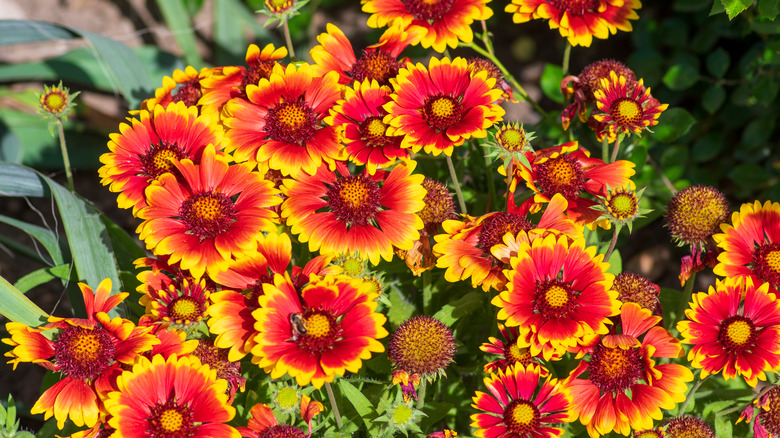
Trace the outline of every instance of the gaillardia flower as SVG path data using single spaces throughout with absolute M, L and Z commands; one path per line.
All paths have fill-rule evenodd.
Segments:
M 352 162 L 358 165 L 365 165 L 369 173 L 373 174 L 378 167 L 388 167 L 400 159 L 408 158 L 409 150 L 401 147 L 402 137 L 387 135 L 387 126 L 383 120 L 388 113 L 381 107 L 391 100 L 389 87 L 382 86 L 375 80 L 366 79 L 362 83 L 356 81 L 353 86 L 345 88 L 345 94 L 343 99 L 338 101 L 330 111 L 330 116 L 324 119 L 325 123 L 335 126 L 344 126 L 344 136 L 343 140 L 346 145 L 346 152 Z
M 167 282 L 160 288 L 148 287 L 138 302 L 146 308 L 146 315 L 150 316 L 154 321 L 184 327 L 200 322 L 204 317 L 209 304 L 209 296 L 210 292 L 206 287 L 205 278 L 198 281 L 188 278 Z
M 666 422 L 664 427 L 665 437 L 668 438 L 687 438 L 691 437 L 702 438 L 718 438 L 713 431 L 702 419 L 690 416 L 683 416 L 681 417 L 675 417 Z
M 571 75 L 564 78 L 561 83 L 561 92 L 568 99 L 573 97 L 574 101 L 562 111 L 561 118 L 563 128 L 567 130 L 571 120 L 577 117 L 583 122 L 587 120 L 586 116 L 590 105 L 595 105 L 596 99 L 593 92 L 600 88 L 602 79 L 609 79 L 611 71 L 615 71 L 618 76 L 624 76 L 628 93 L 633 93 L 637 83 L 635 73 L 623 63 L 610 59 L 604 59 L 587 65 L 578 76 Z
M 342 158 L 343 151 L 340 128 L 333 126 L 326 126 L 321 122 L 330 109 L 341 97 L 341 87 L 338 83 L 338 74 L 332 71 L 324 76 L 316 76 L 307 63 L 299 66 L 291 65 L 286 68 L 275 64 L 269 79 L 261 78 L 257 85 L 251 84 L 246 86 L 246 98 L 234 98 L 226 104 L 223 110 L 223 123 L 226 128 L 226 151 L 231 152 L 236 162 L 265 163 L 273 170 L 280 170 L 282 175 L 296 177 L 303 172 L 314 174 L 323 162 L 330 164 Z
M 656 364 L 656 358 L 677 358 L 685 353 L 679 343 L 666 329 L 658 325 L 662 317 L 652 315 L 649 310 L 641 308 L 636 303 L 627 303 L 622 307 L 620 317 L 620 333 L 613 332 L 604 336 L 589 348 L 590 358 L 580 362 L 567 379 L 567 388 L 572 399 L 571 414 L 586 426 L 590 437 L 595 438 L 615 431 L 627 436 L 630 430 L 640 430 L 653 428 L 653 420 L 660 420 L 663 415 L 662 410 L 674 409 L 675 404 L 685 400 L 686 382 L 693 380 L 693 375 L 685 366 L 677 364 Z M 580 377 L 587 371 L 588 377 Z
M 609 79 L 601 78 L 601 87 L 593 91 L 599 112 L 592 117 L 599 123 L 606 125 L 607 130 L 605 134 L 609 141 L 614 141 L 617 135 L 634 133 L 639 134 L 650 126 L 657 125 L 660 114 L 667 108 L 669 104 L 661 104 L 650 95 L 650 88 L 645 88 L 641 79 L 632 87 L 625 76 L 618 76 L 614 71 L 610 71 Z
M 731 224 L 725 223 L 721 225 L 722 233 L 712 237 L 723 252 L 718 256 L 718 263 L 713 270 L 716 275 L 745 279 L 750 278 L 755 285 L 766 281 L 776 290 L 780 290 L 780 221 L 780 203 L 767 201 L 763 205 L 758 201 L 741 205 L 739 212 L 732 213 Z
M 776 370 L 780 365 L 780 303 L 767 283 L 756 285 L 750 280 L 743 282 L 728 277 L 725 281 L 719 281 L 707 293 L 703 292 L 692 295 L 693 301 L 685 312 L 687 319 L 676 324 L 684 343 L 693 344 L 688 356 L 691 366 L 702 369 L 701 378 L 723 371 L 723 376 L 726 380 L 743 376 L 748 384 L 755 387 L 758 380 L 766 380 L 765 372 Z
M 36 363 L 52 371 L 61 373 L 64 377 L 45 391 L 30 410 L 33 415 L 43 413 L 45 418 L 55 417 L 58 429 L 62 429 L 68 417 L 76 426 L 94 427 L 98 421 L 100 415 L 105 413 L 102 395 L 115 388 L 115 379 L 122 369 L 119 364 L 131 365 L 141 353 L 149 350 L 161 341 L 149 333 L 152 327 L 136 327 L 131 321 L 118 317 L 111 319 L 107 314 L 127 297 L 128 293 L 111 294 L 111 279 L 104 279 L 94 291 L 85 284 L 79 283 L 87 313 L 87 319 L 50 317 L 48 323 L 39 328 L 32 328 L 20 323 L 11 322 L 6 325 L 10 338 L 5 338 L 1 341 L 11 346 L 12 350 L 5 353 L 14 368 L 21 362 Z
M 40 94 L 39 99 L 40 106 L 38 112 L 46 118 L 52 121 L 59 119 L 66 121 L 70 111 L 75 107 L 74 100 L 81 92 L 70 93 L 68 88 L 63 86 L 61 80 L 57 86 L 53 85 L 50 87 L 44 84 L 44 92 Z M 51 124 L 49 130 L 52 131 Z
M 181 102 L 188 107 L 192 106 L 197 107 L 202 94 L 200 81 L 211 70 L 207 68 L 203 68 L 199 71 L 188 65 L 184 71 L 177 69 L 172 73 L 172 77 L 164 76 L 162 87 L 156 89 L 154 97 L 144 100 L 140 106 L 141 110 L 153 112 L 156 106 L 160 105 L 164 109 L 172 103 L 176 103 Z
M 753 419 L 755 415 L 755 421 L 753 424 L 754 438 L 770 438 L 780 436 L 780 387 L 774 385 L 769 389 L 757 400 L 754 399 L 753 404 L 746 407 L 741 414 L 737 423 L 745 419 L 749 424 Z
M 452 362 L 455 351 L 455 340 L 451 330 L 443 323 L 437 319 L 427 316 L 416 316 L 402 323 L 390 338 L 388 346 L 388 357 L 395 368 L 403 370 L 412 375 L 416 374 L 430 381 L 444 373 L 444 369 Z
M 146 190 L 148 206 L 139 211 L 138 216 L 145 221 L 138 227 L 139 238 L 157 255 L 169 255 L 169 263 L 180 263 L 181 270 L 189 270 L 195 279 L 199 279 L 206 271 L 211 275 L 227 269 L 229 260 L 235 255 L 255 249 L 258 232 L 275 230 L 275 215 L 269 208 L 282 202 L 271 182 L 264 180 L 246 164 L 229 166 L 227 158 L 215 154 L 214 147 L 208 147 L 204 150 L 201 163 L 197 165 L 187 158 L 174 164 L 182 176 L 180 180 L 170 173 L 163 174 Z
M 485 385 L 490 393 L 477 391 L 471 406 L 483 412 L 471 416 L 472 422 L 471 426 L 477 428 L 475 435 L 484 438 L 559 438 L 564 430 L 551 425 L 570 422 L 569 416 L 567 412 L 570 401 L 562 384 L 556 379 L 547 377 L 544 381 L 540 381 L 543 376 L 538 365 L 532 364 L 527 366 L 517 363 L 484 378 Z
M 641 8 L 641 2 L 637 0 L 572 0 L 568 1 L 552 0 L 514 0 L 506 6 L 505 11 L 512 14 L 514 23 L 521 23 L 536 19 L 547 19 L 551 29 L 559 29 L 561 36 L 566 37 L 572 46 L 590 46 L 593 38 L 605 39 L 611 34 L 615 34 L 617 30 L 628 31 L 632 30 L 631 20 L 639 18 L 635 10 Z
M 323 254 L 356 252 L 376 265 L 381 258 L 390 261 L 393 256 L 393 247 L 408 250 L 419 237 L 419 231 L 424 225 L 417 214 L 423 207 L 425 191 L 422 187 L 423 175 L 412 175 L 415 165 L 414 161 L 396 165 L 391 171 L 378 171 L 373 176 L 365 172 L 355 175 L 351 174 L 343 163 L 338 164 L 335 172 L 321 166 L 314 175 L 302 174 L 296 179 L 285 180 L 282 189 L 287 198 L 282 205 L 281 216 L 291 228 L 291 233 L 299 235 L 300 242 L 309 242 L 309 250 L 313 252 L 318 250 Z
M 532 355 L 537 355 L 542 349 L 547 360 L 556 353 L 562 353 L 566 348 L 574 347 L 585 337 L 608 332 L 609 317 L 617 315 L 621 303 L 616 300 L 617 292 L 611 290 L 614 275 L 606 273 L 608 265 L 604 263 L 602 254 L 596 254 L 596 247 L 585 248 L 584 238 L 578 238 L 572 242 L 570 237 L 550 234 L 543 238 L 537 238 L 529 243 L 521 241 L 517 256 L 511 258 L 511 269 L 504 272 L 508 282 L 505 290 L 490 301 L 500 309 L 496 318 L 506 320 L 506 326 L 518 326 L 521 334 L 532 332 Z
M 269 438 L 273 437 L 286 438 L 306 438 L 307 436 L 302 430 L 294 426 L 279 424 L 271 408 L 265 404 L 256 404 L 251 408 L 250 413 L 251 417 L 249 419 L 246 427 L 238 427 L 242 437 L 253 438 Z
M 498 358 L 484 365 L 483 370 L 486 373 L 494 373 L 500 370 L 506 370 L 510 365 L 519 364 L 523 366 L 527 366 L 531 364 L 538 364 L 537 360 L 531 354 L 530 347 L 530 343 L 526 342 L 524 338 L 520 336 L 517 327 L 506 327 L 499 323 L 498 328 L 503 338 L 503 341 L 497 338 L 489 337 L 489 343 L 483 343 L 480 347 L 481 351 L 498 356 Z M 543 366 L 539 365 L 542 376 L 547 376 L 548 370 Z
M 489 127 L 500 120 L 505 111 L 497 104 L 503 91 L 495 88 L 495 78 L 487 78 L 487 72 L 483 71 L 472 76 L 465 58 L 443 59 L 431 58 L 428 68 L 421 64 L 407 64 L 391 82 L 393 86 L 392 101 L 383 106 L 388 113 L 384 120 L 388 126 L 388 135 L 404 135 L 402 145 L 416 153 L 422 149 L 427 153 L 451 155 L 454 147 L 463 144 L 465 140 L 472 138 L 485 138 Z
M 119 390 L 108 393 L 105 403 L 110 416 L 108 423 L 115 431 L 112 438 L 176 437 L 221 438 L 240 438 L 239 431 L 227 424 L 235 415 L 235 409 L 227 403 L 227 381 L 216 377 L 217 372 L 194 357 L 172 355 L 165 359 L 159 354 L 150 360 L 142 356 L 133 366 L 132 370 L 123 372 L 116 382 Z
M 618 300 L 625 304 L 632 302 L 637 304 L 641 307 L 649 310 L 655 315 L 661 316 L 662 312 L 659 298 L 660 292 L 660 287 L 645 277 L 640 275 L 628 272 L 622 272 L 615 276 L 612 289 L 618 292 Z
M 120 124 L 120 134 L 112 133 L 108 145 L 110 152 L 101 155 L 100 160 L 103 165 L 98 171 L 102 185 L 109 185 L 109 190 L 118 193 L 117 202 L 120 208 L 132 208 L 134 214 L 147 205 L 144 193 L 153 180 L 174 170 L 174 162 L 187 158 L 199 164 L 204 147 L 211 144 L 219 151 L 222 132 L 214 117 L 198 116 L 197 107 L 187 107 L 182 101 L 165 107 L 158 105 L 152 111 L 140 110 L 140 119 L 130 119 L 130 124 Z
M 257 332 L 251 352 L 253 362 L 270 374 L 272 379 L 277 379 L 286 374 L 294 377 L 300 386 L 311 384 L 317 388 L 346 372 L 357 373 L 362 365 L 362 361 L 370 358 L 372 353 L 384 352 L 384 347 L 378 340 L 388 335 L 383 326 L 387 318 L 376 311 L 378 294 L 372 291 L 374 286 L 362 280 L 343 276 L 312 277 L 313 281 L 298 292 L 288 275 L 276 274 L 273 284 L 266 284 L 264 290 L 265 294 L 259 297 L 259 308 L 253 312 Z
M 473 33 L 470 26 L 474 21 L 485 20 L 491 17 L 494 12 L 486 5 L 491 0 L 457 0 L 437 1 L 413 0 L 409 1 L 397 0 L 361 0 L 362 10 L 367 13 L 372 14 L 368 19 L 368 26 L 375 28 L 383 27 L 399 19 L 405 30 L 412 32 L 417 27 L 425 28 L 425 34 L 421 37 L 420 44 L 425 48 L 431 47 L 436 51 L 440 53 L 444 52 L 448 46 L 455 49 L 460 41 L 467 43 L 471 43 L 473 39 Z

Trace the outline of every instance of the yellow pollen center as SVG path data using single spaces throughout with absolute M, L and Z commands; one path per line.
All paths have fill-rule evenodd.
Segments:
M 173 409 L 169 409 L 160 414 L 159 420 L 161 428 L 168 432 L 172 432 L 180 430 L 183 423 L 183 417 L 177 410 Z
M 765 260 L 766 265 L 776 272 L 780 273 L 780 251 L 775 250 L 770 252 L 765 256 Z
M 515 406 L 512 411 L 511 416 L 515 423 L 520 426 L 528 426 L 533 425 L 537 415 L 535 409 L 530 404 L 524 403 L 520 403 Z
M 423 4 L 424 3 L 428 5 L 434 5 L 438 4 L 440 0 L 423 0 Z
M 343 202 L 356 209 L 364 204 L 368 200 L 369 192 L 365 186 L 363 185 L 361 181 L 351 181 L 344 184 L 340 192 L 340 196 Z
M 644 432 L 640 432 L 640 433 L 635 435 L 635 438 L 659 438 L 658 434 L 656 432 L 652 431 L 645 431 Z
M 173 166 L 173 161 L 177 158 L 175 153 L 168 149 L 164 149 L 157 152 L 154 156 L 153 161 L 153 165 L 156 169 L 163 170 L 170 170 Z
M 642 109 L 640 105 L 636 102 L 632 100 L 623 100 L 618 103 L 616 110 L 616 115 L 631 121 L 633 121 L 641 117 L 642 113 Z
M 306 319 L 306 323 L 307 335 L 318 338 L 322 338 L 326 336 L 330 333 L 331 329 L 330 324 L 328 319 L 325 315 L 319 314 L 314 314 Z
M 522 131 L 513 128 L 502 131 L 500 135 L 499 142 L 503 148 L 509 151 L 516 151 L 520 150 L 525 146 L 526 140 L 525 136 Z
M 575 168 L 567 161 L 563 159 L 552 159 L 548 167 L 549 177 L 556 185 L 565 186 L 570 185 L 577 175 Z
M 752 327 L 746 321 L 740 320 L 735 320 L 728 325 L 726 332 L 728 339 L 735 344 L 740 346 L 746 344 L 750 338 L 752 333 Z
M 66 104 L 66 100 L 63 95 L 58 92 L 53 92 L 45 97 L 46 106 L 50 112 L 61 112 L 64 108 Z
M 520 348 L 516 342 L 510 346 L 506 359 L 513 363 L 519 362 L 526 365 L 530 360 L 530 350 L 527 348 Z
M 367 127 L 367 132 L 370 137 L 381 137 L 385 135 L 386 129 L 386 125 L 379 119 L 372 119 L 369 123 Z
M 441 97 L 435 100 L 431 105 L 431 110 L 432 114 L 436 117 L 442 118 L 446 118 L 451 117 L 454 113 L 454 103 L 449 99 Z
M 611 198 L 609 205 L 611 214 L 619 219 L 625 219 L 634 215 L 637 211 L 636 199 L 629 194 L 621 193 Z
M 220 202 L 216 199 L 209 197 L 202 197 L 193 203 L 193 210 L 197 216 L 207 221 L 212 221 L 222 216 L 222 212 Z
M 609 348 L 604 350 L 602 359 L 599 363 L 601 373 L 608 378 L 612 379 L 624 377 L 631 364 L 624 350 L 617 348 Z
M 87 333 L 82 333 L 74 340 L 70 346 L 74 356 L 79 358 L 82 362 L 90 362 L 96 360 L 102 351 L 100 340 L 96 333 L 91 332 Z
M 179 299 L 172 304 L 170 313 L 181 316 L 186 319 L 190 319 L 195 318 L 199 315 L 199 306 L 193 301 L 189 299 Z
M 560 308 L 566 305 L 569 301 L 568 295 L 567 291 L 563 288 L 559 286 L 551 286 L 545 293 L 545 298 L 549 306 L 556 308 Z
M 286 105 L 277 112 L 279 122 L 287 126 L 292 131 L 298 130 L 306 121 L 306 113 L 297 105 Z
M 299 400 L 297 391 L 293 388 L 289 387 L 284 387 L 278 391 L 276 397 L 274 399 L 277 405 L 284 409 L 292 409 L 296 407 Z

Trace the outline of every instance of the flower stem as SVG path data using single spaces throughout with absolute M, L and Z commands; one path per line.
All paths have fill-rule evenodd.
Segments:
M 608 150 L 609 145 L 607 136 L 605 135 L 602 141 L 602 159 L 604 162 L 608 162 L 609 152 L 609 148 Z
M 610 162 L 610 163 L 616 161 L 620 147 L 623 137 L 623 133 L 618 133 L 616 138 L 611 157 Z
M 688 404 L 693 397 L 695 393 L 707 378 L 708 377 L 698 380 L 691 389 L 688 395 L 678 411 L 678 415 L 684 415 L 685 410 Z
M 494 173 L 492 169 L 492 160 L 486 156 L 485 159 L 486 163 L 484 168 L 485 170 L 487 180 L 489 196 L 489 200 L 487 210 L 489 211 L 493 210 L 497 210 L 499 206 L 495 184 Z
M 290 60 L 294 62 L 296 59 L 294 49 L 291 38 L 288 22 L 286 17 L 282 19 L 283 29 L 284 34 L 287 48 L 289 53 Z
M 620 227 L 616 225 L 612 228 L 614 228 L 612 239 L 611 238 L 610 244 L 605 254 L 604 259 L 605 262 L 609 260 L 609 258 L 615 247 L 616 243 L 621 227 Z
M 454 186 L 458 200 L 460 208 L 462 214 L 467 214 L 465 202 L 457 176 L 451 156 L 447 155 L 446 159 L 451 177 L 453 181 Z
M 63 160 L 64 168 L 66 173 L 68 188 L 71 193 L 75 193 L 74 182 L 70 163 L 67 148 L 62 121 L 58 118 L 56 122 L 58 130 L 59 139 Z
M 514 194 L 511 189 L 512 182 L 514 175 L 513 176 L 514 168 L 514 161 L 510 159 L 506 169 L 507 183 L 507 200 L 508 202 L 510 198 L 510 196 L 514 197 Z
M 422 378 L 420 384 L 418 393 L 418 397 L 416 405 L 416 409 L 421 410 L 423 410 L 422 409 L 424 405 L 424 401 L 426 394 L 427 382 L 426 378 Z
M 681 300 L 678 311 L 677 316 L 677 320 L 682 320 L 685 316 L 685 312 L 692 297 L 692 293 L 697 272 L 693 272 L 688 279 L 685 284 L 682 294 Z
M 332 388 L 329 382 L 325 382 L 326 392 L 327 392 L 330 404 L 333 411 L 337 426 L 339 429 L 343 427 L 343 422 L 338 408 Z
M 427 315 L 430 304 L 432 297 L 432 276 L 431 271 L 432 270 L 428 269 L 422 272 L 423 290 L 423 311 Z M 425 238 L 428 239 L 427 235 Z
M 572 46 L 567 40 L 566 44 L 563 57 L 562 66 L 562 73 L 564 77 L 568 74 L 570 58 Z

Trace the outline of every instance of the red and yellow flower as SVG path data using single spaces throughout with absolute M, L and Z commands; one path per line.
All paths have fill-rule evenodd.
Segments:
M 108 185 L 111 192 L 118 192 L 117 202 L 120 208 L 132 208 L 134 214 L 147 205 L 144 192 L 151 182 L 161 176 L 174 170 L 174 162 L 186 158 L 198 163 L 205 147 L 211 143 L 219 150 L 222 131 L 213 117 L 199 116 L 196 107 L 187 107 L 182 101 L 166 107 L 157 106 L 151 111 L 140 110 L 140 120 L 130 119 L 130 125 L 124 123 L 120 125 L 120 134 L 112 133 L 108 145 L 110 152 L 101 155 L 100 160 L 104 165 L 98 170 L 102 185 Z
M 486 70 L 472 76 L 466 59 L 432 58 L 427 69 L 422 63 L 406 65 L 391 82 L 393 86 L 392 101 L 383 106 L 388 113 L 384 120 L 388 127 L 387 135 L 403 135 L 402 146 L 412 149 L 415 153 L 422 149 L 427 153 L 451 155 L 454 147 L 463 144 L 465 140 L 472 138 L 485 138 L 489 127 L 500 120 L 505 112 L 497 103 L 501 98 L 503 91 L 495 88 L 496 78 L 488 78 Z
M 597 132 L 600 140 L 606 134 L 608 141 L 613 142 L 619 134 L 641 133 L 647 128 L 658 124 L 658 119 L 661 113 L 668 108 L 668 104 L 660 104 L 650 93 L 650 88 L 645 88 L 642 79 L 634 83 L 628 82 L 625 76 L 619 75 L 614 71 L 610 71 L 609 78 L 601 78 L 600 87 L 594 91 L 597 107 L 600 112 L 593 115 L 594 119 L 606 128 L 606 132 Z
M 119 390 L 108 393 L 105 403 L 110 416 L 107 423 L 116 430 L 111 436 L 115 438 L 133 438 L 183 436 L 191 437 L 240 438 L 239 431 L 227 424 L 235 415 L 235 409 L 227 403 L 227 381 L 216 377 L 217 372 L 192 356 L 169 356 L 166 360 L 159 354 L 150 360 L 142 356 L 133 366 L 132 370 L 123 372 L 117 381 Z
M 275 65 L 269 78 L 261 78 L 257 85 L 251 84 L 246 86 L 247 99 L 235 98 L 224 105 L 223 122 L 226 128 L 226 150 L 232 153 L 235 162 L 266 163 L 271 169 L 280 171 L 285 176 L 297 177 L 302 171 L 313 175 L 323 163 L 332 164 L 343 157 L 340 127 L 326 126 L 322 122 L 329 110 L 342 96 L 337 73 L 331 72 L 323 76 L 316 76 L 308 64 L 283 66 Z
M 328 23 L 326 28 L 327 32 L 319 35 L 316 39 L 320 44 L 311 49 L 310 55 L 314 63 L 311 67 L 316 75 L 324 75 L 331 71 L 336 71 L 339 75 L 339 84 L 348 85 L 356 81 L 359 82 L 376 80 L 380 85 L 390 85 L 390 79 L 395 77 L 402 66 L 406 64 L 407 58 L 399 59 L 399 55 L 405 48 L 419 40 L 424 31 L 421 27 L 404 30 L 400 22 L 394 22 L 392 26 L 381 36 L 379 42 L 364 49 L 361 56 L 357 58 L 351 43 L 344 33 L 335 25 Z
M 346 152 L 350 160 L 358 165 L 365 165 L 370 174 L 375 173 L 378 167 L 389 167 L 399 159 L 409 158 L 409 150 L 401 147 L 402 137 L 386 135 L 387 127 L 383 120 L 388 113 L 381 107 L 391 100 L 389 88 L 382 86 L 375 80 L 366 79 L 362 83 L 356 81 L 352 87 L 345 88 L 345 96 L 330 111 L 330 116 L 325 119 L 325 123 L 335 126 L 342 126 L 344 130 L 344 142 L 346 146 Z
M 291 228 L 292 233 L 298 235 L 301 242 L 308 242 L 310 251 L 319 251 L 323 254 L 334 253 L 358 253 L 360 257 L 366 258 L 376 265 L 381 258 L 390 261 L 393 256 L 393 246 L 407 251 L 419 237 L 419 230 L 423 228 L 423 222 L 417 214 L 424 206 L 425 191 L 422 187 L 423 175 L 411 174 L 415 167 L 414 161 L 397 165 L 391 171 L 378 171 L 373 176 L 365 172 L 355 175 L 351 174 L 343 163 L 334 172 L 322 166 L 314 175 L 302 174 L 295 180 L 285 180 L 282 189 L 287 198 L 282 205 L 281 216 Z
M 641 8 L 641 2 L 637 0 L 574 0 L 570 1 L 548 0 L 513 0 L 510 4 L 506 6 L 505 11 L 512 14 L 514 23 L 521 23 L 536 19 L 547 19 L 551 29 L 559 29 L 560 34 L 567 39 L 572 46 L 590 46 L 593 38 L 605 39 L 611 34 L 615 34 L 617 30 L 626 31 L 632 31 L 631 20 L 639 19 L 635 9 Z
M 282 202 L 271 182 L 265 180 L 247 164 L 229 166 L 227 158 L 216 154 L 212 146 L 204 150 L 201 163 L 197 165 L 187 158 L 174 164 L 181 175 L 180 180 L 170 173 L 164 174 L 151 185 L 146 192 L 148 205 L 137 214 L 144 221 L 137 229 L 139 236 L 155 254 L 169 256 L 169 263 L 179 263 L 182 270 L 188 270 L 194 278 L 199 279 L 206 271 L 211 275 L 227 269 L 229 261 L 233 256 L 256 248 L 258 232 L 275 230 L 275 215 L 269 208 Z
M 106 412 L 102 400 L 106 393 L 115 388 L 115 381 L 122 369 L 119 364 L 130 365 L 141 354 L 161 342 L 153 335 L 149 334 L 151 327 L 137 327 L 131 321 L 118 317 L 110 318 L 107 313 L 128 297 L 126 292 L 111 295 L 111 279 L 104 279 L 95 291 L 83 283 L 79 283 L 87 314 L 87 319 L 50 317 L 47 324 L 37 328 L 14 322 L 7 323 L 6 327 L 11 337 L 1 340 L 13 348 L 6 355 L 14 368 L 21 362 L 35 363 L 55 372 L 61 373 L 64 377 L 44 392 L 31 409 L 32 414 L 43 413 L 46 420 L 54 415 L 59 429 L 63 428 L 66 420 L 70 419 L 77 426 L 93 427 Z
M 662 318 L 634 303 L 627 303 L 622 307 L 620 317 L 620 334 L 615 331 L 596 340 L 595 344 L 587 348 L 589 359 L 581 361 L 567 379 L 567 390 L 572 399 L 571 414 L 587 427 L 590 437 L 595 438 L 615 431 L 627 436 L 631 430 L 638 431 L 653 428 L 653 420 L 660 420 L 663 416 L 662 410 L 672 410 L 676 404 L 685 400 L 686 382 L 693 380 L 693 375 L 685 366 L 677 364 L 656 364 L 656 358 L 674 358 L 682 356 L 684 352 L 678 340 L 659 324 Z M 581 377 L 584 372 L 589 373 L 587 378 Z
M 198 107 L 199 100 L 202 96 L 201 80 L 210 73 L 210 69 L 204 67 L 199 71 L 191 66 L 187 66 L 184 71 L 177 69 L 172 73 L 172 77 L 164 76 L 162 87 L 155 89 L 155 97 L 144 100 L 140 106 L 141 110 L 153 112 L 156 106 L 160 106 L 164 109 L 172 103 L 182 102 L 189 107 Z
M 724 281 L 719 281 L 707 293 L 701 292 L 693 295 L 693 301 L 685 312 L 687 319 L 676 324 L 684 342 L 693 345 L 688 355 L 688 359 L 694 367 L 702 369 L 701 378 L 721 372 L 726 380 L 742 376 L 750 386 L 756 386 L 758 380 L 766 380 L 765 372 L 777 370 L 780 366 L 780 303 L 768 284 L 764 283 L 757 286 L 750 279 L 742 283 L 735 279 L 728 278 Z
M 490 393 L 477 391 L 473 399 L 472 407 L 484 412 L 471 415 L 472 422 L 471 426 L 477 428 L 476 436 L 486 438 L 551 438 L 560 437 L 564 430 L 551 425 L 557 423 L 566 423 L 570 421 L 567 411 L 571 402 L 562 384 L 556 379 L 548 377 L 542 382 L 542 373 L 538 365 L 532 364 L 527 366 L 517 363 L 484 378 L 484 383 Z
M 286 374 L 296 378 L 298 385 L 311 384 L 317 388 L 346 372 L 357 373 L 362 365 L 362 361 L 370 358 L 372 353 L 384 352 L 384 347 L 378 340 L 389 335 L 383 326 L 387 317 L 376 311 L 378 294 L 369 282 L 344 276 L 328 276 L 316 278 L 299 292 L 288 276 L 276 275 L 273 285 L 269 284 L 264 287 L 265 294 L 259 298 L 260 307 L 253 312 L 257 334 L 252 352 L 252 361 L 276 379 Z
M 498 328 L 503 338 L 503 340 L 494 337 L 490 337 L 488 343 L 483 343 L 480 347 L 481 351 L 497 356 L 498 358 L 484 365 L 483 371 L 489 374 L 497 372 L 499 370 L 506 370 L 510 365 L 517 364 L 524 366 L 535 364 L 539 366 L 542 377 L 546 377 L 549 373 L 547 369 L 538 363 L 538 359 L 531 355 L 530 347 L 530 343 L 526 341 L 527 336 L 521 337 L 517 327 L 507 327 L 499 323 Z
M 716 234 L 712 237 L 722 251 L 718 257 L 718 263 L 713 270 L 716 275 L 741 279 L 751 279 L 755 285 L 766 281 L 776 290 L 780 290 L 780 203 L 767 201 L 763 205 L 758 201 L 741 205 L 739 212 L 732 213 L 731 224 L 721 224 L 722 233 Z
M 556 193 L 560 193 L 568 202 L 567 215 L 579 224 L 592 224 L 600 215 L 598 211 L 590 208 L 599 204 L 594 200 L 583 196 L 588 195 L 605 197 L 607 193 L 607 187 L 633 187 L 630 177 L 635 174 L 633 162 L 620 160 L 607 164 L 602 159 L 591 158 L 588 150 L 580 149 L 577 142 L 569 142 L 558 146 L 527 153 L 530 168 L 520 163 L 516 163 L 516 170 L 511 189 L 514 190 L 519 179 L 525 180 L 526 184 L 535 194 L 522 205 L 533 213 L 537 212 L 543 204 L 549 202 Z
M 521 242 L 516 256 L 511 258 L 511 268 L 504 273 L 508 282 L 505 290 L 490 301 L 499 308 L 497 319 L 506 320 L 505 326 L 519 326 L 521 336 L 531 331 L 531 352 L 535 357 L 541 350 L 548 361 L 554 354 L 561 354 L 567 349 L 574 347 L 587 337 L 608 333 L 609 317 L 617 315 L 620 307 L 616 291 L 611 290 L 614 275 L 606 273 L 608 265 L 604 263 L 602 254 L 597 255 L 595 246 L 586 248 L 584 238 L 577 238 L 573 242 L 569 236 L 549 234 L 545 237 L 535 239 L 530 242 Z
M 197 281 L 190 278 L 183 278 L 164 282 L 158 287 L 147 287 L 139 302 L 145 307 L 146 315 L 156 322 L 160 322 L 167 325 L 171 324 L 183 327 L 198 323 L 205 318 L 209 302 L 210 291 L 206 286 L 205 278 Z
M 425 48 L 431 47 L 440 54 L 449 47 L 456 49 L 460 40 L 465 43 L 471 43 L 473 39 L 473 33 L 470 26 L 474 21 L 485 20 L 491 17 L 494 12 L 486 5 L 491 0 L 456 0 L 438 1 L 416 0 L 407 1 L 399 0 L 361 0 L 362 10 L 367 13 L 372 14 L 368 19 L 369 27 L 376 28 L 383 27 L 399 19 L 404 29 L 413 31 L 416 26 L 425 29 L 425 34 L 421 37 L 420 44 Z

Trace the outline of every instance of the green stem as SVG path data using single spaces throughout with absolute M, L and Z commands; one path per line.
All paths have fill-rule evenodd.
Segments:
M 773 385 L 767 385 L 758 392 L 756 394 L 750 402 L 721 411 L 717 413 L 717 416 L 722 417 L 734 412 L 738 411 L 742 411 L 746 408 L 752 405 L 755 400 L 758 400 L 770 390 L 775 386 Z
M 424 401 L 426 394 L 427 382 L 426 378 L 422 377 L 421 380 L 418 393 L 418 397 L 416 406 L 416 410 L 417 409 L 421 411 L 424 405 Z
M 509 199 L 509 196 L 514 196 L 514 194 L 511 190 L 511 186 L 513 179 L 514 165 L 514 161 L 510 159 L 506 169 L 507 183 L 507 199 Z
M 472 42 L 470 43 L 460 43 L 460 46 L 470 48 L 482 56 L 488 59 L 498 67 L 504 77 L 519 93 L 523 100 L 530 103 L 534 108 L 538 112 L 545 118 L 547 117 L 547 112 L 542 109 L 539 104 L 532 100 L 525 90 L 509 72 L 506 68 L 494 55 Z
M 325 382 L 326 392 L 327 392 L 330 404 L 333 411 L 336 422 L 338 428 L 341 429 L 343 425 L 342 419 L 338 408 L 332 388 L 329 382 Z
M 680 407 L 678 414 L 680 416 L 684 415 L 686 407 L 690 401 L 693 397 L 695 393 L 707 378 L 706 377 L 697 381 L 691 389 L 688 395 L 683 403 Z
M 608 137 L 605 135 L 602 141 L 602 159 L 604 162 L 608 162 L 609 152 L 609 148 Z
M 606 253 L 605 254 L 604 260 L 605 262 L 609 260 L 609 258 L 615 247 L 616 243 L 620 231 L 620 227 L 616 225 L 612 228 L 614 228 L 613 235 Z
M 423 289 L 423 313 L 428 315 L 428 309 L 430 306 L 432 295 L 432 277 L 431 270 L 427 269 L 422 273 Z M 428 239 L 427 235 L 425 238 Z
M 485 47 L 488 52 L 492 55 L 494 54 L 493 48 L 491 42 L 487 28 L 486 22 L 485 20 L 481 20 L 481 24 L 483 32 L 482 33 L 482 40 Z
M 447 155 L 446 159 L 451 177 L 453 181 L 454 186 L 458 200 L 460 208 L 462 214 L 467 214 L 465 202 L 457 176 L 451 156 Z
M 681 302 L 678 310 L 677 319 L 680 320 L 686 318 L 685 311 L 688 307 L 688 303 L 691 301 L 693 290 L 694 285 L 697 273 L 694 271 L 686 282 L 682 293 Z
M 294 49 L 291 38 L 288 22 L 286 17 L 282 19 L 283 29 L 286 44 L 291 62 L 297 61 L 296 60 Z
M 568 74 L 570 58 L 572 46 L 567 40 L 566 44 L 563 57 L 562 66 L 562 73 L 564 77 Z
M 618 133 L 616 138 L 611 157 L 610 163 L 616 161 L 621 143 L 623 138 L 623 134 L 622 133 Z
M 68 188 L 71 193 L 75 193 L 74 182 L 70 163 L 67 148 L 62 121 L 60 119 L 56 119 L 56 122 L 58 130 L 59 139 L 63 161 L 67 179 Z

